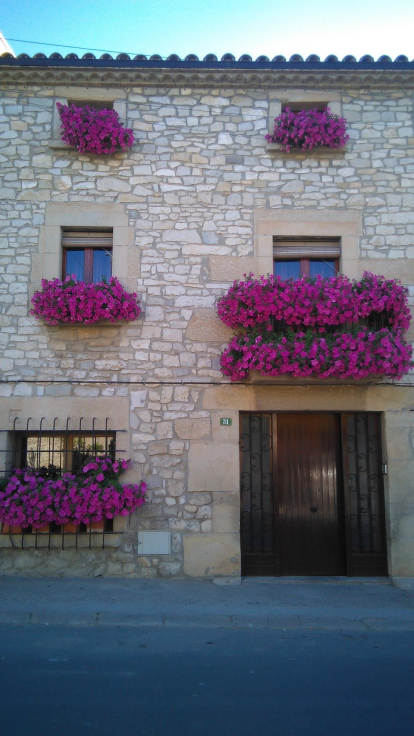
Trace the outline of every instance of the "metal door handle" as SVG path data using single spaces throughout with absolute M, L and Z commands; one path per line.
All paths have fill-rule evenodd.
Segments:
M 316 506 L 312 506 L 311 505 L 310 510 L 312 513 L 316 513 L 318 509 L 317 508 Z

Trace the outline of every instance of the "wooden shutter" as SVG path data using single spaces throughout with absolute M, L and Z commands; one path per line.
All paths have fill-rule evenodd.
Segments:
M 86 230 L 66 229 L 62 231 L 62 246 L 65 248 L 74 248 L 78 247 L 83 248 L 112 248 L 113 242 L 113 234 L 112 230 Z
M 336 259 L 340 258 L 341 252 L 340 243 L 338 239 L 307 239 L 285 238 L 275 238 L 273 244 L 273 256 L 277 259 L 296 259 L 307 258 Z

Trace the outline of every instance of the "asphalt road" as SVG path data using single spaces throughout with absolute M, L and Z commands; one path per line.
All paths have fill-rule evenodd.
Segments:
M 346 632 L 248 630 L 215 629 L 83 627 L 1 625 L 0 631 L 0 732 L 2 736 L 188 736 L 369 736 L 414 736 L 414 632 Z

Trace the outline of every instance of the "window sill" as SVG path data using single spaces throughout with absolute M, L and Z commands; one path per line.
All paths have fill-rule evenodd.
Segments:
M 41 534 L 3 533 L 0 533 L 0 549 L 11 549 L 20 550 L 35 549 L 39 550 L 43 549 L 51 551 L 57 549 L 77 549 L 78 551 L 84 549 L 99 549 L 116 548 L 120 546 L 122 541 L 122 534 L 115 532 L 97 533 L 90 535 L 86 532 L 81 534 L 65 534 L 62 539 L 62 534 L 47 533 Z
M 278 153 L 283 156 L 294 157 L 300 156 L 303 157 L 307 157 L 311 156 L 316 157 L 320 156 L 323 157 L 331 157 L 344 156 L 347 151 L 347 147 L 345 146 L 341 148 L 333 149 L 326 146 L 322 146 L 311 149 L 292 149 L 288 152 L 281 150 L 281 144 L 273 142 L 267 142 L 266 147 L 266 151 L 270 153 Z
M 57 139 L 54 139 L 49 141 L 48 145 L 50 149 L 55 150 L 65 150 L 74 152 L 79 153 L 75 146 L 70 146 L 61 140 Z M 117 147 L 113 153 L 127 153 L 131 151 L 138 150 L 137 141 L 133 145 L 126 149 L 122 149 L 121 147 Z M 94 155 L 103 156 L 109 156 L 114 154 L 97 154 L 89 152 L 87 152 L 78 155 L 87 155 L 96 156 Z
M 97 320 L 99 321 L 84 323 L 86 322 L 59 322 L 55 324 L 50 324 L 41 319 L 37 320 L 46 327 L 53 328 L 67 327 L 80 328 L 107 327 L 114 327 L 137 321 L 138 320 L 125 320 L 125 319 L 113 321 L 107 320 Z
M 306 385 L 316 385 L 320 386 L 325 385 L 356 385 L 379 384 L 383 383 L 384 377 L 380 375 L 373 375 L 369 377 L 361 379 L 353 379 L 347 378 L 343 379 L 337 378 L 321 378 L 317 376 L 313 376 L 295 377 L 287 375 L 278 376 L 272 375 L 263 375 L 258 371 L 251 371 L 249 376 L 246 380 L 246 384 L 251 385 L 291 385 L 295 386 Z

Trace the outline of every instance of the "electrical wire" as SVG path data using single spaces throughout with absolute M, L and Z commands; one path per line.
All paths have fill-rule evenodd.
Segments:
M 72 45 L 57 44 L 46 42 L 42 42 L 32 41 L 14 38 L 7 38 L 7 41 L 32 44 L 37 45 L 54 47 L 59 48 L 74 49 L 94 52 L 109 53 L 115 54 L 126 53 L 132 56 L 135 56 L 143 52 L 129 52 L 113 50 L 95 48 L 74 46 Z M 156 55 L 160 56 L 163 60 L 167 59 L 167 56 Z M 153 54 L 142 54 L 146 56 L 150 56 Z

